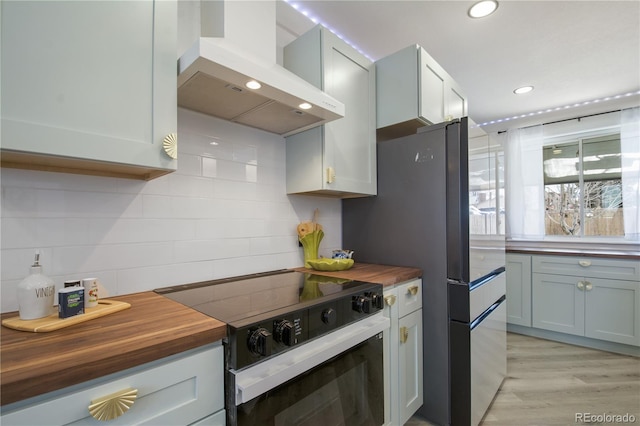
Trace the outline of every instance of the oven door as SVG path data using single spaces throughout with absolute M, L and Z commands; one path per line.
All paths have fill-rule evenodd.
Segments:
M 268 425 L 278 426 L 291 425 L 382 425 L 384 421 L 383 332 L 390 322 L 380 314 L 372 321 L 368 319 L 334 332 L 301 346 L 302 351 L 289 351 L 273 359 L 249 368 L 244 371 L 229 374 L 236 390 L 236 406 L 227 405 L 227 423 L 241 426 Z M 306 364 L 309 363 L 301 374 L 289 373 Z M 273 377 L 286 377 L 292 374 L 296 375 L 288 380 L 273 380 Z M 263 391 L 259 388 L 269 388 Z

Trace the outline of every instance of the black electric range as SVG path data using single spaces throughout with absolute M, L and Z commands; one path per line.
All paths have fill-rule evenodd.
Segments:
M 158 293 L 226 323 L 227 327 L 226 354 L 226 369 L 239 370 L 249 366 L 371 315 L 383 309 L 383 285 L 285 270 L 257 274 L 159 289 L 154 290 Z

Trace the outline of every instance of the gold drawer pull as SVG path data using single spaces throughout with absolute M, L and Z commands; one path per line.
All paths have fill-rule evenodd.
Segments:
M 409 293 L 413 296 L 417 295 L 419 288 L 418 286 L 412 286 L 408 287 L 408 293 Z
M 591 261 L 587 260 L 581 260 L 578 262 L 580 266 L 584 267 L 588 267 L 591 266 Z
M 400 342 L 403 343 L 403 344 L 407 342 L 409 335 L 409 331 L 407 327 L 401 327 L 400 330 Z
M 134 403 L 137 397 L 138 389 L 129 388 L 91 401 L 88 409 L 92 417 L 101 421 L 107 421 L 112 420 L 120 416 L 129 410 Z
M 384 299 L 387 305 L 390 306 L 394 305 L 396 301 L 396 296 L 394 295 L 387 295 L 389 296 L 385 296 Z

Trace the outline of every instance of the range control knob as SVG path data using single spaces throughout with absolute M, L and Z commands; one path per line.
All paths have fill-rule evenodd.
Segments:
M 294 327 L 292 323 L 288 320 L 282 320 L 274 322 L 274 340 L 287 346 L 291 346 L 295 343 L 294 340 Z
M 336 324 L 337 320 L 337 313 L 334 309 L 330 308 L 328 308 L 323 310 L 321 315 L 321 319 L 323 323 L 331 326 Z
M 370 297 L 358 295 L 352 297 L 352 310 L 361 313 L 370 313 L 371 309 L 371 299 Z
M 271 356 L 271 344 L 272 340 L 270 332 L 264 328 L 261 327 L 251 332 L 250 333 L 248 341 L 248 348 L 250 352 L 256 355 L 265 356 Z
M 380 294 L 375 292 L 368 292 L 364 294 L 371 299 L 372 304 L 375 309 L 383 309 L 384 307 L 384 300 L 383 295 Z

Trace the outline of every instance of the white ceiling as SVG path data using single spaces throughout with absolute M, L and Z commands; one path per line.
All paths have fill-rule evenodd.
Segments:
M 303 10 L 356 46 L 374 61 L 412 44 L 422 45 L 463 88 L 469 100 L 469 116 L 478 124 L 509 118 L 510 120 L 482 126 L 488 132 L 612 110 L 640 104 L 640 1 L 536 1 L 502 0 L 496 12 L 484 19 L 471 19 L 466 14 L 473 1 L 384 0 L 380 1 L 350 0 L 295 0 Z M 279 47 L 283 46 L 315 25 L 288 4 L 279 1 L 277 11 Z M 576 107 L 572 105 L 628 93 L 635 95 Z M 524 95 L 515 95 L 512 90 L 523 85 L 534 85 L 536 90 Z M 513 119 L 512 117 L 536 112 L 533 117 Z

